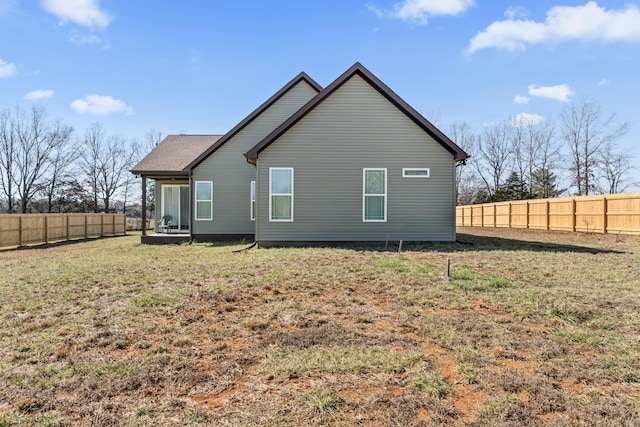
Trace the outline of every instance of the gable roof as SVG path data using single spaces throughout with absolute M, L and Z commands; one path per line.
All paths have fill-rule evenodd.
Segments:
M 278 91 L 221 138 L 214 144 L 189 163 L 188 169 L 192 169 L 232 138 L 272 105 L 275 103 L 294 87 L 301 82 L 305 82 L 317 92 L 321 92 L 322 88 L 319 84 L 304 72 L 301 72 Z
M 383 96 L 406 115 L 410 119 L 454 155 L 455 161 L 462 161 L 470 157 L 449 138 L 401 98 L 360 63 L 357 62 L 334 81 L 260 142 L 245 154 L 248 162 L 255 164 L 260 152 L 266 148 L 337 90 L 353 76 L 358 75 L 367 82 Z
M 223 135 L 181 135 L 169 135 L 163 140 L 137 164 L 131 170 L 132 174 L 142 175 L 165 176 L 187 176 L 189 170 L 187 167 L 193 159 L 197 157 L 217 142 Z

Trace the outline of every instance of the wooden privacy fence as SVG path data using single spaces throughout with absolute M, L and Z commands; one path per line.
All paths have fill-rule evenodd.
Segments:
M 563 198 L 525 200 L 462 206 L 456 207 L 456 226 L 484 227 L 521 228 L 583 232 L 640 235 L 640 193 L 591 196 Z
M 12 247 L 61 241 L 94 237 L 113 236 L 126 234 L 126 219 L 124 214 L 94 214 L 72 213 L 64 213 L 60 214 L 0 214 L 0 247 Z

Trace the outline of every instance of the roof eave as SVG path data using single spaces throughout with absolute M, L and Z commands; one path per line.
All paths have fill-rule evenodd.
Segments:
M 189 170 L 176 171 L 154 170 L 130 170 L 131 174 L 142 176 L 150 176 L 169 177 L 174 176 L 178 177 L 189 176 Z
M 200 164 L 200 163 L 224 144 L 248 125 L 261 114 L 281 98 L 299 83 L 303 81 L 310 85 L 312 88 L 318 92 L 322 91 L 322 87 L 305 72 L 301 72 L 287 83 L 278 91 L 252 112 L 207 150 L 199 156 L 185 168 L 191 170 Z

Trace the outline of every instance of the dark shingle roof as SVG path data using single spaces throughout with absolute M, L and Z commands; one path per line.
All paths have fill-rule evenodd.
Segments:
M 182 135 L 169 135 L 162 141 L 130 171 L 138 175 L 156 175 L 160 176 L 177 175 L 188 175 L 188 165 L 216 143 L 223 135 Z
M 408 104 L 380 80 L 361 64 L 357 62 L 344 73 L 312 99 L 293 115 L 244 155 L 250 163 L 255 163 L 260 152 L 267 147 L 332 94 L 354 75 L 359 75 L 389 101 L 445 148 L 453 154 L 456 161 L 463 161 L 470 156 L 419 113 Z

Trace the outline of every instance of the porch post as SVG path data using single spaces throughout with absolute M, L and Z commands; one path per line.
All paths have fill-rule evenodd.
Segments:
M 146 200 L 147 196 L 146 194 L 147 190 L 146 185 L 146 176 L 143 175 L 141 176 L 142 180 L 142 201 L 141 205 L 142 215 L 142 236 L 146 236 L 147 208 Z

